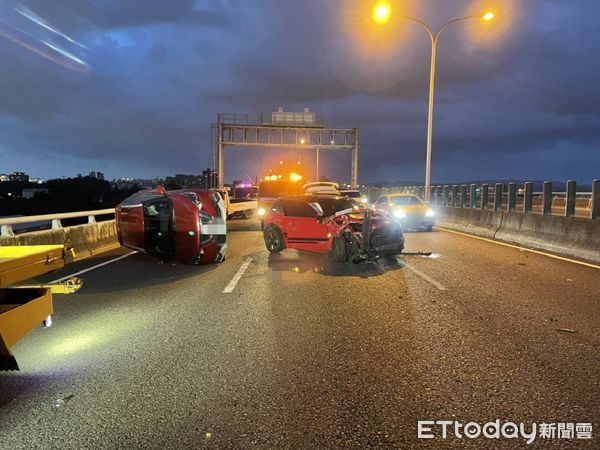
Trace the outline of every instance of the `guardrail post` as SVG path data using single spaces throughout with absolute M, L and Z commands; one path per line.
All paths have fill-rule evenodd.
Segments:
M 476 208 L 477 206 L 477 185 L 475 184 L 471 184 L 470 187 L 470 208 Z
M 460 206 L 461 208 L 465 208 L 467 204 L 466 200 L 467 190 L 467 186 L 468 185 L 464 184 L 460 186 Z
M 449 188 L 449 186 L 448 185 L 444 185 L 443 188 L 443 206 L 448 206 Z
M 62 229 L 61 219 L 53 219 L 51 229 Z
M 565 217 L 575 217 L 576 201 L 576 197 L 577 185 L 576 181 L 572 180 L 568 180 L 567 183 L 566 199 L 565 208 Z
M 489 185 L 487 184 L 482 184 L 481 189 L 481 209 L 488 209 L 489 193 Z
M 95 216 L 91 215 L 89 216 L 88 217 L 88 224 L 93 224 L 97 223 L 96 220 Z
M 592 185 L 591 211 L 591 219 L 600 219 L 600 179 L 594 179 Z
M 501 183 L 496 183 L 495 185 L 494 198 L 494 210 L 499 212 L 502 208 L 503 185 L 502 183 Z
M 0 228 L 0 236 L 5 237 L 15 236 L 14 235 L 14 231 L 13 233 L 12 225 L 2 225 Z
M 516 210 L 516 183 L 512 182 L 508 184 L 508 211 L 513 212 Z
M 543 215 L 551 215 L 552 205 L 552 182 L 546 181 L 543 184 L 543 209 L 542 211 Z
M 533 183 L 531 182 L 525 182 L 524 185 L 524 197 L 523 212 L 526 214 L 531 214 L 533 209 Z
M 452 207 L 456 207 L 457 201 L 458 186 L 456 185 L 452 185 L 452 192 L 451 205 Z

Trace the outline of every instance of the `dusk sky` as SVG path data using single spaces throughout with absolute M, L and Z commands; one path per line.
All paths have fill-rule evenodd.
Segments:
M 497 15 L 489 24 L 475 19 L 455 24 L 446 29 L 439 42 L 432 176 L 433 183 L 483 179 L 574 179 L 587 184 L 600 176 L 600 2 L 596 0 L 506 0 L 500 1 L 432 0 L 392 1 L 394 15 L 385 27 L 376 27 L 370 19 L 373 2 L 361 0 L 26 0 L 20 1 L 0 0 L 0 174 L 23 169 L 33 176 L 49 178 L 101 170 L 108 177 L 162 177 L 176 173 L 197 173 L 213 164 L 210 124 L 220 112 L 270 115 L 279 105 L 292 112 L 309 107 L 331 127 L 361 127 L 359 182 L 424 180 L 430 41 L 423 29 L 399 17 L 403 14 L 421 18 L 437 30 L 447 20 L 492 9 Z M 270 150 L 232 149 L 227 152 L 226 181 L 246 175 L 259 176 L 259 154 L 262 158 L 262 170 L 280 154 Z M 335 153 L 324 159 L 322 173 L 345 182 L 349 177 L 349 154 Z M 302 160 L 311 163 L 310 152 L 302 152 Z M 287 157 L 296 159 L 298 152 L 288 151 Z

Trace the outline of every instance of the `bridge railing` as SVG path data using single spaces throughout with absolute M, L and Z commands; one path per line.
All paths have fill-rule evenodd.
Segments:
M 75 212 L 29 216 L 18 216 L 14 217 L 0 218 L 0 237 L 10 237 L 16 234 L 25 233 L 29 231 L 36 231 L 44 229 L 63 229 L 63 220 L 87 218 L 87 224 L 94 224 L 101 215 L 103 220 L 110 220 L 114 219 L 115 212 L 114 208 L 107 209 Z M 65 225 L 66 228 L 71 225 Z
M 567 182 L 567 191 L 552 191 L 552 182 L 544 182 L 542 192 L 533 192 L 533 182 L 527 182 L 521 187 L 514 183 L 497 183 L 493 185 L 484 184 L 440 185 L 432 185 L 430 202 L 432 205 L 462 208 L 468 208 L 489 209 L 497 211 L 503 210 L 528 214 L 559 215 L 567 217 L 579 217 L 583 218 L 600 219 L 600 180 L 596 179 L 592 184 L 592 192 L 577 192 L 577 184 L 573 181 Z M 424 186 L 404 186 L 400 187 L 364 187 L 365 192 L 373 201 L 380 195 L 396 193 L 411 193 L 422 197 L 424 192 Z

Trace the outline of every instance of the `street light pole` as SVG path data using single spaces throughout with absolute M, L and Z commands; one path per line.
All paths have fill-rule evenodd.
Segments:
M 426 166 L 425 180 L 424 200 L 429 203 L 430 197 L 431 173 L 432 143 L 433 135 L 434 106 L 435 86 L 436 61 L 437 55 L 437 44 L 441 33 L 452 23 L 479 17 L 473 15 L 458 18 L 450 21 L 443 25 L 441 29 L 435 34 L 433 32 L 425 22 L 415 18 L 407 16 L 400 16 L 404 19 L 412 21 L 418 24 L 426 30 L 431 40 L 431 58 L 429 92 L 428 118 L 427 137 Z
M 431 56 L 430 79 L 429 94 L 428 117 L 427 142 L 426 159 L 425 188 L 424 192 L 425 202 L 429 202 L 430 198 L 430 186 L 431 182 L 430 178 L 431 174 L 432 144 L 434 108 L 435 78 L 437 47 L 437 38 L 430 32 L 429 32 L 431 39 Z
M 406 20 L 413 21 L 422 27 L 428 34 L 431 40 L 431 60 L 430 75 L 427 140 L 426 167 L 424 197 L 424 199 L 427 203 L 430 199 L 432 140 L 433 130 L 434 108 L 435 82 L 436 61 L 437 53 L 437 43 L 442 32 L 450 25 L 457 22 L 476 18 L 480 18 L 487 22 L 494 18 L 494 12 L 488 11 L 482 16 L 473 15 L 461 17 L 450 21 L 443 25 L 439 31 L 435 34 L 426 23 L 419 19 L 413 17 L 400 15 L 400 17 Z M 388 1 L 384 0 L 380 0 L 375 5 L 373 9 L 373 20 L 378 24 L 382 25 L 388 22 L 392 14 L 392 8 Z

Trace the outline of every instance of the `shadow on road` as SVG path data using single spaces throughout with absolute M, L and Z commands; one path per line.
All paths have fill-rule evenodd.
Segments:
M 115 292 L 126 290 L 154 287 L 159 287 L 185 279 L 205 274 L 218 268 L 220 264 L 194 265 L 188 265 L 171 261 L 164 261 L 144 254 L 138 253 L 112 265 L 101 267 L 88 274 L 80 275 L 85 280 L 80 292 L 87 294 Z M 55 277 L 68 275 L 74 270 L 68 267 L 64 270 L 54 273 Z
M 228 220 L 227 223 L 228 232 L 260 232 L 260 224 L 256 218 L 252 218 L 248 219 L 238 219 Z
M 49 378 L 46 374 L 34 375 L 28 375 L 17 372 L 0 372 L 0 416 L 3 408 L 9 406 L 12 402 L 17 402 L 21 394 L 27 393 L 38 390 L 47 383 Z M 52 379 L 55 383 L 59 377 L 59 375 L 53 375 Z
M 268 265 L 269 269 L 276 274 L 300 274 L 309 273 L 320 274 L 326 276 L 341 277 L 348 276 L 366 278 L 382 275 L 390 271 L 401 269 L 402 265 L 398 263 L 395 257 L 383 258 L 376 261 L 357 263 L 332 263 L 328 258 L 326 254 L 296 251 L 287 251 L 281 254 L 269 254 Z

